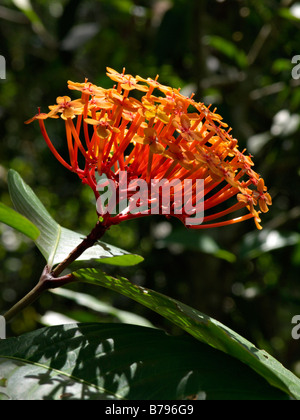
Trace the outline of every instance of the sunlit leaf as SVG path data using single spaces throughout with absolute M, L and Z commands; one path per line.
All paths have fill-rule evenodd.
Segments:
M 72 27 L 70 31 L 66 36 L 61 42 L 61 49 L 69 51 L 75 50 L 79 48 L 90 40 L 99 32 L 100 26 L 98 23 L 82 23 L 84 24 L 79 24 Z
M 63 261 L 70 253 L 77 246 L 81 243 L 85 235 L 72 231 L 61 226 L 54 220 L 30 187 L 25 183 L 16 171 L 10 170 L 8 173 L 8 185 L 12 201 L 17 211 L 18 211 L 26 217 L 38 228 L 41 233 L 36 242 L 37 246 L 46 260 L 49 266 L 53 266 Z M 133 265 L 142 261 L 142 257 L 135 255 L 100 241 L 96 245 L 88 249 L 76 260 L 83 263 L 92 262 L 97 263 L 101 262 L 118 265 Z
M 36 240 L 40 233 L 38 228 L 26 218 L 7 206 L 0 202 L 0 222 L 4 223 L 22 233 L 31 239 Z
M 279 58 L 275 60 L 272 66 L 272 70 L 277 73 L 280 73 L 286 71 L 291 71 L 291 60 L 286 58 Z
M 250 152 L 254 154 L 258 154 L 264 147 L 267 143 L 271 141 L 273 138 L 270 132 L 266 132 L 262 133 L 256 134 L 250 137 L 247 141 L 247 148 Z
M 114 278 L 105 274 L 99 270 L 93 269 L 82 269 L 74 273 L 75 277 L 79 280 L 93 284 L 102 286 L 122 294 L 138 302 L 163 316 L 199 340 L 236 358 L 250 367 L 256 372 L 266 379 L 269 383 L 287 393 L 295 398 L 300 399 L 300 380 L 288 370 L 283 367 L 279 362 L 266 352 L 257 348 L 250 342 L 235 332 L 216 320 L 176 300 L 146 288 L 135 285 L 124 278 Z
M 271 230 L 265 229 L 259 232 L 251 232 L 245 235 L 241 243 L 240 250 L 240 257 L 245 258 L 254 258 L 264 253 L 272 251 L 289 246 L 295 245 L 300 243 L 300 234 L 297 232 L 280 232 L 276 230 Z
M 300 116 L 297 114 L 291 114 L 289 110 L 285 109 L 282 109 L 274 116 L 272 125 L 270 131 L 273 136 L 280 136 L 278 135 L 285 137 L 293 134 L 298 130 L 300 122 Z
M 12 0 L 12 3 L 24 13 L 31 22 L 33 24 L 42 26 L 42 23 L 39 17 L 35 12 L 33 8 L 30 0 Z
M 299 22 L 300 18 L 299 7 L 299 3 L 296 9 L 296 7 L 292 8 L 280 8 L 278 11 L 279 16 L 281 16 L 281 17 L 292 21 Z

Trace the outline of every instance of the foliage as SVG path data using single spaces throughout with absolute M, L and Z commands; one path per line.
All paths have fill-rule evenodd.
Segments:
M 76 268 L 73 274 L 76 281 L 81 281 L 104 287 L 120 293 L 138 302 L 161 315 L 193 336 L 200 341 L 240 361 L 266 379 L 269 384 L 286 393 L 281 394 L 264 384 L 262 391 L 252 393 L 252 380 L 261 382 L 251 371 L 245 370 L 241 384 L 237 385 L 240 379 L 228 377 L 228 371 L 219 370 L 222 365 L 227 363 L 227 356 L 214 355 L 214 350 L 208 357 L 206 348 L 194 349 L 194 344 L 184 337 L 178 340 L 179 349 L 174 348 L 175 342 L 171 337 L 163 336 L 151 337 L 155 332 L 147 327 L 144 331 L 123 326 L 121 334 L 110 324 L 106 324 L 105 331 L 110 330 L 110 336 L 103 338 L 103 328 L 95 324 L 77 324 L 69 327 L 42 329 L 33 334 L 26 334 L 18 339 L 6 339 L 0 346 L 0 357 L 5 383 L 3 387 L 2 398 L 29 399 L 35 382 L 29 381 L 26 386 L 20 389 L 14 385 L 16 380 L 27 383 L 28 373 L 28 364 L 36 367 L 29 377 L 40 382 L 42 377 L 50 375 L 50 384 L 60 382 L 60 386 L 41 387 L 38 391 L 33 393 L 34 398 L 54 398 L 67 394 L 69 398 L 94 399 L 105 398 L 148 399 L 150 395 L 158 399 L 184 399 L 192 395 L 213 399 L 225 398 L 260 399 L 263 392 L 264 398 L 285 399 L 287 395 L 300 400 L 300 380 L 286 369 L 266 352 L 260 350 L 243 338 L 217 321 L 175 300 L 146 288 L 135 285 L 124 278 L 113 278 L 98 268 Z M 12 199 L 18 196 L 17 205 L 28 218 L 36 221 L 40 229 L 40 233 L 37 244 L 41 249 L 48 265 L 58 264 L 68 256 L 70 243 L 76 247 L 76 235 L 71 231 L 65 232 L 61 229 L 50 229 L 49 224 L 55 223 L 33 192 L 20 178 L 17 173 L 10 171 L 8 179 Z M 117 258 L 116 264 L 122 264 L 123 255 L 120 250 L 100 244 L 91 248 L 97 257 L 88 255 L 87 263 L 101 263 L 102 255 L 104 260 Z M 108 346 L 104 353 L 112 353 L 116 366 L 123 364 L 119 373 L 114 370 L 105 372 L 106 363 L 99 363 L 100 375 L 90 372 L 88 360 L 95 366 L 95 362 L 102 354 L 107 342 Z M 140 360 L 147 340 L 156 344 L 151 344 L 151 359 L 157 350 L 155 369 L 159 374 L 159 383 L 147 370 L 149 354 Z M 178 369 L 174 369 L 175 365 L 183 366 L 187 355 L 195 379 L 185 384 L 185 379 L 191 372 L 183 371 L 178 377 Z M 74 367 L 73 340 L 78 340 L 78 333 L 82 335 L 81 343 L 77 344 L 78 354 Z M 172 366 L 177 375 L 171 380 L 169 372 L 164 372 L 166 356 L 169 360 L 168 366 Z M 128 337 L 133 333 L 129 343 L 143 343 L 142 347 L 138 344 L 137 355 L 133 354 L 132 347 L 128 348 Z M 139 262 L 134 255 L 125 255 L 126 264 L 135 264 Z M 157 393 L 158 383 L 162 387 L 161 376 L 165 379 L 166 394 Z M 185 350 L 184 346 L 193 347 L 196 356 L 193 364 L 190 355 L 190 350 Z M 124 382 L 124 374 L 127 378 L 127 369 L 133 371 L 131 376 L 134 381 Z M 229 389 L 218 391 L 222 380 L 229 384 Z M 218 372 L 213 379 L 210 372 L 217 362 Z M 140 387 L 136 388 L 136 376 L 145 388 L 142 394 Z M 62 357 L 67 364 L 63 369 L 57 353 L 62 353 Z M 59 339 L 61 350 L 54 346 L 53 339 Z M 169 351 L 173 355 L 180 354 L 178 360 L 166 355 Z M 136 364 L 141 364 L 142 372 L 136 373 Z M 84 370 L 77 374 L 78 364 L 84 366 Z M 88 386 L 83 389 L 80 385 L 83 380 Z M 118 340 L 125 337 L 126 341 L 121 345 Z M 52 230 L 55 234 L 54 240 L 49 234 Z M 88 350 L 83 358 L 82 353 L 86 347 Z M 199 357 L 203 363 L 197 368 Z M 107 375 L 111 384 L 106 386 Z M 115 342 L 119 345 L 120 349 L 115 349 Z M 101 348 L 100 354 L 93 350 Z M 92 327 L 92 338 L 88 335 Z M 208 360 L 212 364 L 208 370 Z M 143 340 L 143 333 L 148 338 Z M 229 359 L 229 364 L 234 363 Z M 185 386 L 182 390 L 182 382 Z
M 200 398 L 272 398 L 299 397 L 299 386 L 295 375 L 299 375 L 299 342 L 291 337 L 292 317 L 298 313 L 300 300 L 299 283 L 300 246 L 299 237 L 299 81 L 292 78 L 292 57 L 299 54 L 297 4 L 291 0 L 259 2 L 255 0 L 196 1 L 68 0 L 58 2 L 40 0 L 24 2 L 28 7 L 22 10 L 17 1 L 4 0 L 0 9 L 1 54 L 7 59 L 7 79 L 0 81 L 0 157 L 0 217 L 5 224 L 0 224 L 0 305 L 2 314 L 32 288 L 43 269 L 46 243 L 38 245 L 43 257 L 32 241 L 37 233 L 31 222 L 41 231 L 36 216 L 47 217 L 53 241 L 57 240 L 55 228 L 78 239 L 78 233 L 87 234 L 95 224 L 95 209 L 92 194 L 51 158 L 36 126 L 24 126 L 24 121 L 33 115 L 37 106 L 52 103 L 69 80 L 89 80 L 105 87 L 105 67 L 109 66 L 120 70 L 125 66 L 128 73 L 154 76 L 159 73 L 161 83 L 181 87 L 186 95 L 195 92 L 198 99 L 216 105 L 242 146 L 255 155 L 256 169 L 264 176 L 273 200 L 272 210 L 265 216 L 263 232 L 254 232 L 252 222 L 202 233 L 185 231 L 179 222 L 155 217 L 132 221 L 109 230 L 103 240 L 110 249 L 117 250 L 116 265 L 105 265 L 93 256 L 94 269 L 105 271 L 106 279 L 130 279 L 130 288 L 122 284 L 122 290 L 147 290 L 152 298 L 157 293 L 169 302 L 182 302 L 198 314 L 209 314 L 208 320 L 217 320 L 218 328 L 237 332 L 225 337 L 230 349 L 241 335 L 257 349 L 264 348 L 270 360 L 277 359 L 286 367 L 257 368 L 229 351 L 214 345 L 218 350 L 198 342 L 197 338 L 182 334 L 187 321 L 177 324 L 168 311 L 158 314 L 138 299 L 122 295 L 107 283 L 104 288 L 78 281 L 67 288 L 72 292 L 90 294 L 105 304 L 101 312 L 54 293 L 47 293 L 16 317 L 8 326 L 8 341 L 1 343 L 1 371 L 7 375 L 7 384 L 0 383 L 2 397 L 13 397 L 14 367 L 27 369 L 30 363 L 36 370 L 31 383 L 24 383 L 24 393 L 29 392 L 41 375 L 52 377 L 49 387 L 41 388 L 38 397 L 66 395 L 73 399 L 81 395 L 83 379 L 87 384 L 85 398 L 99 398 L 105 374 L 109 385 L 118 376 L 120 388 L 105 388 L 112 397 L 143 398 L 134 393 L 134 381 L 124 390 L 120 370 L 103 372 L 96 383 L 90 382 L 88 366 L 80 371 L 81 361 L 95 354 L 99 358 L 108 348 L 112 358 L 118 357 L 118 346 L 127 345 L 125 330 L 138 343 L 138 336 L 145 338 L 140 344 L 145 360 L 135 371 L 146 379 L 141 393 L 155 389 L 147 376 L 152 362 L 146 348 L 148 338 L 160 364 L 171 347 L 178 349 L 171 364 L 182 364 L 182 370 L 172 377 L 172 387 L 180 383 L 182 392 L 171 396 L 181 398 L 195 394 Z M 63 369 L 69 365 L 61 350 L 60 359 L 45 361 L 47 352 L 43 346 L 29 354 L 26 349 L 16 352 L 23 334 L 28 343 L 36 341 L 40 334 L 49 339 L 63 337 L 66 349 L 71 349 L 77 336 L 78 356 L 69 371 Z M 139 320 L 164 330 L 173 336 L 166 336 L 160 331 L 139 329 L 134 326 L 110 324 L 124 321 L 129 313 L 139 315 Z M 78 325 L 40 329 L 50 310 Z M 17 201 L 26 202 L 26 194 L 14 196 L 14 192 L 28 184 L 32 187 L 36 203 L 25 214 Z M 213 370 L 212 382 L 201 382 L 199 378 L 206 370 L 196 354 L 202 354 L 210 365 L 223 366 Z M 131 347 L 122 360 L 127 379 L 135 365 L 135 351 Z M 64 134 L 54 127 L 51 135 L 58 139 L 61 151 L 65 151 Z M 228 394 L 218 394 L 215 388 L 216 380 L 225 385 Z M 85 342 L 91 342 L 90 354 L 82 356 Z M 245 381 L 229 373 L 242 370 Z M 11 213 L 12 203 L 23 216 Z M 121 319 L 108 307 L 121 310 Z M 191 348 L 191 360 L 186 360 L 187 348 Z M 193 325 L 192 331 L 200 332 L 202 327 Z M 254 362 L 264 366 L 263 356 Z M 131 257 L 141 264 L 131 266 Z M 191 369 L 193 373 L 190 382 L 186 375 Z M 8 182 L 15 185 L 8 194 Z M 64 376 L 56 376 L 58 367 Z M 116 343 L 115 352 L 111 346 L 112 340 Z

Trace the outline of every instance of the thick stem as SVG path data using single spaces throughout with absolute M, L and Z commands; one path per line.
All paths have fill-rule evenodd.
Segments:
M 38 283 L 31 291 L 16 304 L 9 310 L 4 314 L 4 318 L 6 319 L 6 322 L 9 322 L 11 319 L 25 308 L 31 304 L 39 297 L 42 292 L 40 284 Z
M 48 266 L 46 266 L 43 271 L 38 283 L 32 290 L 8 311 L 4 316 L 6 322 L 10 321 L 13 317 L 25 308 L 31 304 L 46 290 L 50 288 L 55 288 L 68 283 L 74 280 L 72 274 L 62 277 L 58 279 L 54 279 L 50 274 Z
M 25 308 L 34 302 L 44 291 L 62 286 L 75 280 L 73 275 L 69 274 L 61 277 L 58 276 L 87 249 L 95 244 L 104 234 L 108 227 L 98 222 L 94 228 L 86 238 L 70 253 L 68 257 L 51 272 L 50 271 L 48 266 L 45 267 L 37 285 L 24 297 L 9 310 L 4 315 L 6 322 L 10 321 L 12 318 Z
M 72 251 L 67 258 L 56 267 L 51 273 L 54 278 L 58 277 L 69 265 L 73 262 L 86 250 L 94 245 L 104 234 L 108 227 L 99 222 L 98 221 L 96 225 L 87 237 Z

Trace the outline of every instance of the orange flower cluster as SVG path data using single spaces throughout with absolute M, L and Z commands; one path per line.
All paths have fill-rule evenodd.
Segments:
M 230 135 L 231 129 L 222 121 L 222 117 L 203 104 L 181 94 L 179 90 L 158 83 L 158 76 L 155 80 L 124 74 L 107 67 L 107 76 L 117 84 L 111 89 L 101 88 L 87 81 L 83 83 L 68 82 L 69 89 L 81 92 L 81 98 L 74 100 L 67 96 L 57 97 L 57 104 L 49 107 L 51 112 L 39 113 L 25 123 L 38 120 L 44 138 L 55 157 L 68 169 L 78 174 L 82 181 L 90 186 L 98 199 L 97 180 L 101 173 L 118 183 L 118 176 L 122 170 L 128 173 L 128 182 L 133 179 L 144 179 L 149 185 L 151 180 L 174 179 L 195 181 L 199 179 L 204 180 L 204 191 L 201 197 L 204 202 L 205 215 L 202 223 L 192 228 L 206 228 L 226 225 L 253 218 L 258 229 L 261 229 L 259 213 L 268 211 L 271 199 L 263 180 L 253 169 L 253 162 L 250 156 L 239 150 L 237 140 Z M 68 161 L 61 156 L 48 136 L 44 122 L 46 118 L 60 118 L 64 119 L 69 156 Z M 137 216 L 124 212 L 114 217 L 107 214 L 103 216 L 108 225 Z M 169 215 L 177 217 L 185 223 L 187 214 L 175 214 L 174 192 Z M 233 218 L 233 213 L 244 208 L 248 210 L 246 214 Z M 79 164 L 79 152 L 84 157 L 82 168 Z M 228 200 L 235 196 L 235 203 L 228 205 Z

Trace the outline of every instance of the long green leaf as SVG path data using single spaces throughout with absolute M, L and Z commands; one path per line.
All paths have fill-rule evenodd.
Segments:
M 10 195 L 13 203 L 17 211 L 18 211 L 26 217 L 42 232 L 35 242 L 37 246 L 46 260 L 49 266 L 53 266 L 63 261 L 69 255 L 72 250 L 82 242 L 84 235 L 65 228 L 59 225 L 51 216 L 31 188 L 27 185 L 16 171 L 10 170 L 8 173 L 8 183 Z M 99 262 L 118 265 L 134 265 L 144 260 L 140 256 L 131 254 L 125 251 L 100 241 L 96 245 L 90 248 L 81 255 L 77 260 L 83 263 L 89 261 Z
M 258 349 L 250 342 L 235 332 L 216 320 L 178 301 L 149 289 L 135 285 L 124 278 L 114 278 L 105 274 L 99 270 L 93 269 L 81 269 L 74 273 L 75 277 L 79 280 L 93 284 L 102 286 L 122 294 L 138 302 L 163 316 L 173 323 L 180 327 L 199 340 L 236 358 L 250 367 L 264 378 L 272 385 L 287 393 L 296 399 L 300 399 L 300 380 L 269 354 L 263 350 Z
M 199 342 L 190 336 L 172 337 L 160 330 L 144 327 L 120 324 L 77 324 L 43 328 L 16 338 L 11 338 L 0 342 L 0 399 L 25 400 L 57 399 L 82 400 L 119 399 L 138 400 L 182 400 L 191 398 L 196 399 L 221 400 L 287 399 L 287 395 L 269 385 L 262 378 L 240 362 Z
M 128 311 L 123 310 L 119 309 L 108 303 L 100 300 L 93 296 L 84 293 L 78 292 L 64 288 L 60 287 L 55 289 L 49 290 L 52 294 L 60 296 L 70 300 L 74 302 L 78 305 L 88 309 L 90 311 L 97 312 L 103 315 L 109 315 L 115 317 L 117 321 L 122 323 L 153 327 L 153 325 L 145 318 L 141 316 Z M 75 317 L 75 321 L 81 321 Z
M 10 208 L 2 203 L 0 203 L 0 222 L 4 223 L 22 233 L 28 237 L 33 240 L 37 239 L 40 233 L 39 229 L 32 223 L 26 218 L 14 210 Z

